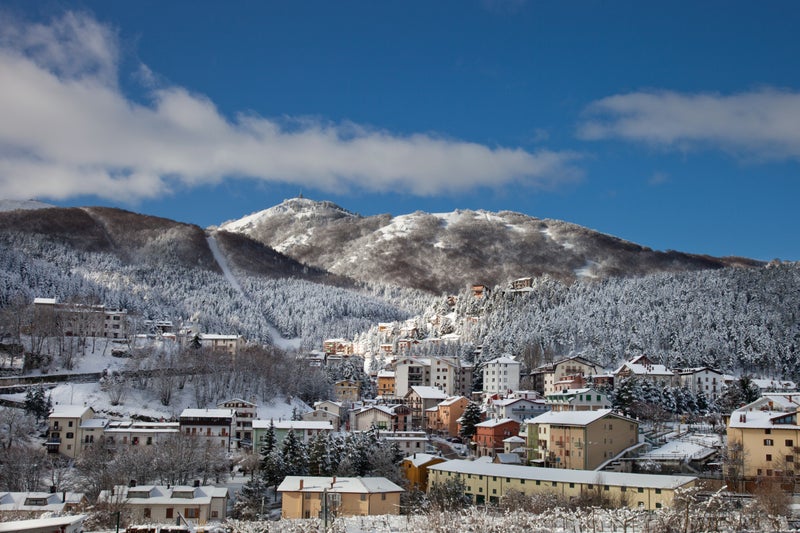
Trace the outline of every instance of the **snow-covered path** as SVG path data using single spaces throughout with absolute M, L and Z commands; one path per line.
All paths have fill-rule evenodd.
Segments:
M 222 270 L 225 277 L 238 293 L 244 296 L 244 292 L 231 270 L 224 255 L 221 251 L 216 240 L 213 235 L 209 234 L 207 237 L 207 242 L 215 260 Z
M 225 277 L 234 289 L 243 296 L 245 296 L 244 291 L 233 273 L 213 234 L 207 235 L 207 242 L 215 260 L 222 270 Z M 268 328 L 274 345 L 284 350 L 295 350 L 299 348 L 301 344 L 301 338 L 287 339 L 281 335 L 277 328 L 270 324 Z

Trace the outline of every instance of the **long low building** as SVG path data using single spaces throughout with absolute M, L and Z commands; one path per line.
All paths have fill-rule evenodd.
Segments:
M 676 489 L 694 487 L 697 477 L 621 473 L 600 471 L 571 470 L 486 463 L 478 461 L 453 460 L 428 467 L 428 488 L 451 479 L 460 479 L 465 485 L 466 494 L 477 504 L 498 502 L 507 492 L 514 490 L 529 495 L 553 493 L 566 499 L 575 499 L 599 495 L 610 501 L 633 508 L 642 508 L 650 510 L 671 506 Z
M 384 477 L 339 478 L 335 477 L 287 476 L 277 489 L 282 496 L 282 518 L 287 519 L 321 517 L 325 507 L 323 499 L 327 497 L 328 508 L 339 516 L 355 516 L 399 514 L 400 496 L 405 490 Z

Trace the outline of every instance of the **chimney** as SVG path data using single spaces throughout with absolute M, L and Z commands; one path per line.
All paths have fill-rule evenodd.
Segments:
M 50 488 L 50 493 L 52 494 L 56 492 L 57 491 L 57 487 L 55 485 L 51 485 Z
M 66 503 L 66 491 L 62 491 L 62 503 Z
M 334 476 L 332 477 L 331 488 L 333 488 L 336 482 L 336 477 Z
M 198 479 L 194 480 L 194 487 L 200 487 L 200 481 L 201 480 Z
M 299 481 L 299 490 L 303 490 L 304 484 L 304 480 L 301 478 Z
M 136 480 L 130 480 L 129 485 L 129 487 L 135 487 L 137 484 Z

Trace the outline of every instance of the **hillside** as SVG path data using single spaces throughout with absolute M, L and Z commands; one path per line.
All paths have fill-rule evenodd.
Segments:
M 570 281 L 581 278 L 604 278 L 614 276 L 639 276 L 657 272 L 675 272 L 722 268 L 728 266 L 759 266 L 760 262 L 739 258 L 716 258 L 671 251 L 657 251 L 567 222 L 532 217 L 518 213 L 459 210 L 449 213 L 432 214 L 421 212 L 398 216 L 382 215 L 363 217 L 330 203 L 294 198 L 273 207 L 221 225 L 219 229 L 246 235 L 300 262 L 363 281 L 396 284 L 437 293 L 455 292 L 472 283 L 480 283 L 492 287 L 518 277 L 548 275 L 559 280 Z

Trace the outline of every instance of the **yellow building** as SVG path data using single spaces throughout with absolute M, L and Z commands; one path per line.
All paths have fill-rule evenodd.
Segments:
M 592 470 L 615 457 L 627 449 L 638 444 L 638 424 L 635 420 L 613 413 L 609 408 L 595 411 L 551 411 L 526 421 L 529 453 L 529 460 L 536 465 L 558 468 Z
M 617 505 L 651 510 L 671 506 L 676 489 L 693 487 L 698 478 L 686 476 L 671 476 L 557 469 L 485 463 L 477 461 L 453 460 L 428 467 L 429 482 L 428 489 L 439 483 L 454 479 L 460 479 L 466 487 L 465 492 L 476 504 L 495 503 L 511 489 L 527 495 L 544 494 L 554 494 L 566 500 L 591 497 L 598 495 Z
M 427 492 L 428 480 L 428 467 L 447 461 L 443 457 L 425 453 L 416 453 L 407 457 L 402 461 L 401 466 L 404 475 L 409 482 L 409 488 L 412 490 L 416 489 Z
M 793 485 L 798 472 L 794 465 L 800 458 L 800 421 L 797 416 L 800 405 L 800 393 L 771 393 L 731 413 L 727 428 L 728 458 L 725 474 L 728 483 L 732 490 L 743 491 L 751 491 L 756 481 L 763 480 L 773 480 L 789 486 Z
M 336 516 L 354 516 L 399 514 L 400 502 L 400 495 L 404 490 L 384 477 L 346 478 L 299 476 L 287 476 L 277 489 L 282 494 L 282 518 L 288 519 L 321 517 L 326 496 L 329 512 Z
M 102 436 L 104 427 L 108 423 L 107 419 L 94 418 L 95 411 L 90 407 L 67 405 L 56 405 L 48 417 L 48 437 L 45 443 L 49 453 L 58 453 L 74 459 L 79 456 L 84 446 L 89 445 Z

